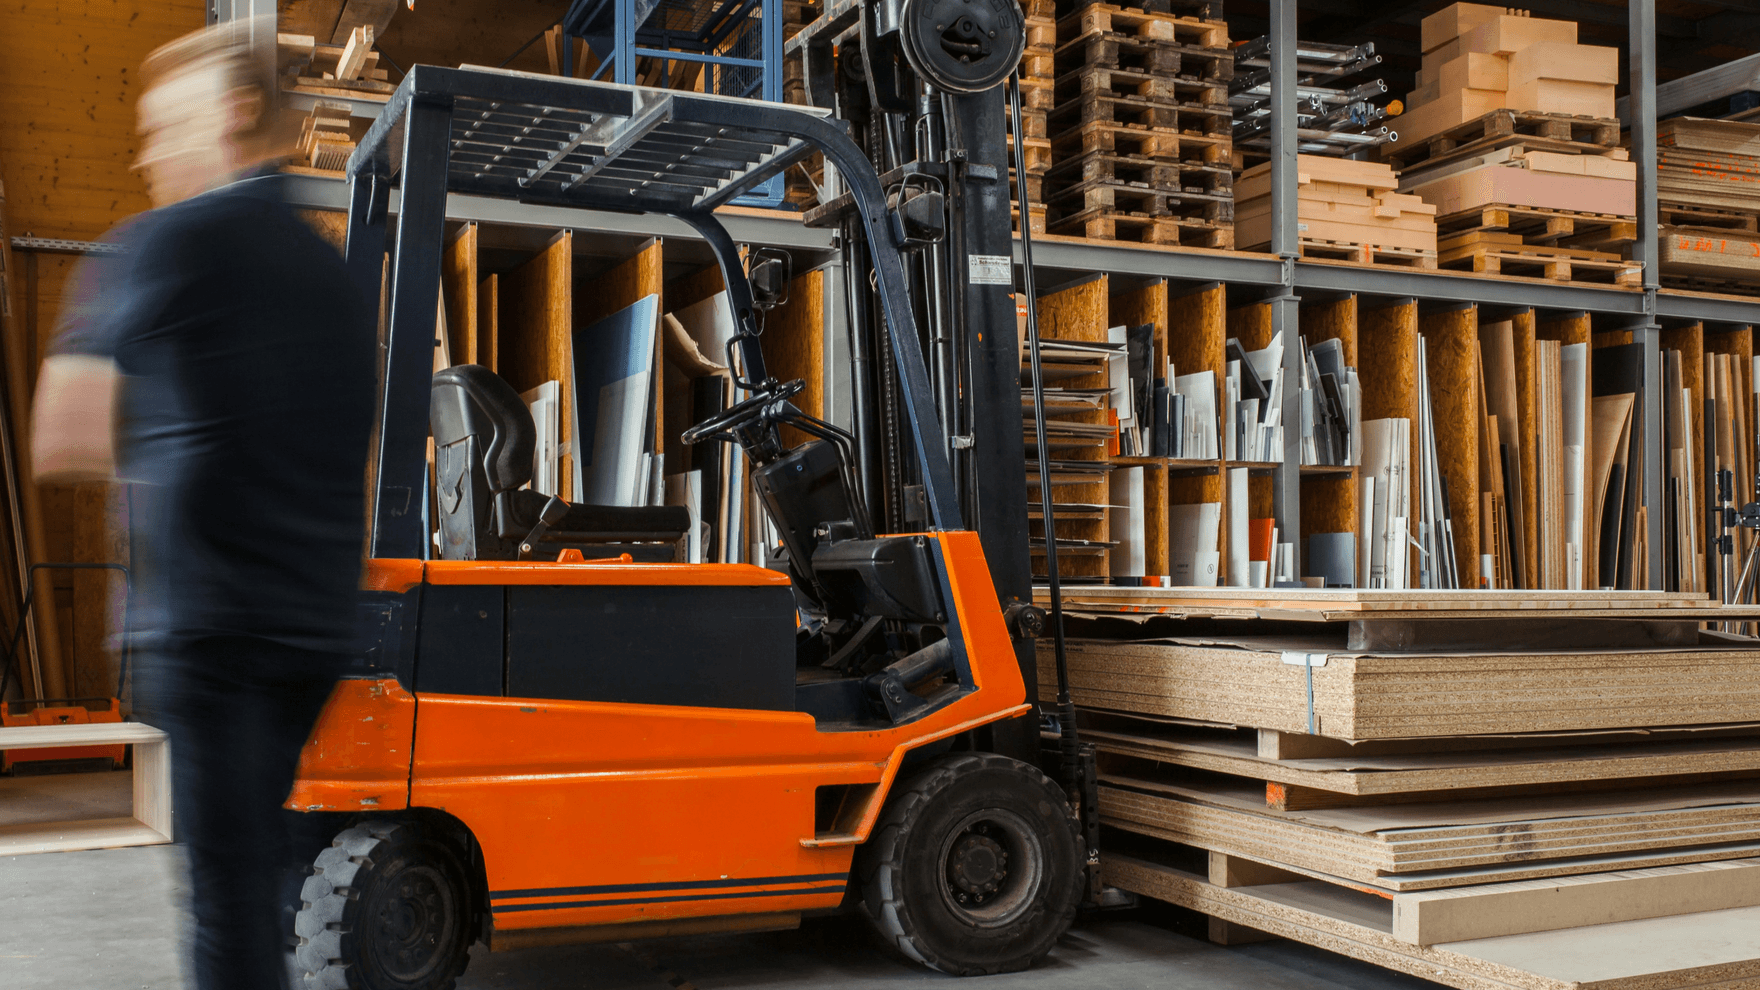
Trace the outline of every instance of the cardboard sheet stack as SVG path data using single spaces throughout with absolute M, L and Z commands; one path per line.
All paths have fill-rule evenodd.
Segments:
M 1659 232 L 1661 275 L 1669 281 L 1690 286 L 1701 284 L 1722 291 L 1755 292 L 1755 275 L 1760 272 L 1760 233 L 1756 232 L 1760 206 L 1760 123 L 1673 117 L 1658 124 L 1658 195 L 1662 226 Z
M 1622 250 L 1635 238 L 1636 170 L 1619 144 L 1619 126 L 1613 118 L 1619 53 L 1613 48 L 1577 44 L 1575 22 L 1535 18 L 1496 7 L 1459 2 L 1423 20 L 1424 64 L 1388 156 L 1401 170 L 1400 191 L 1418 195 L 1436 207 L 1441 266 L 1489 274 L 1532 275 L 1562 280 L 1628 283 L 1639 277 L 1636 267 L 1622 263 Z
M 1391 168 L 1385 164 L 1311 155 L 1298 155 L 1298 219 L 1302 254 L 1307 257 L 1337 258 L 1364 264 L 1379 263 L 1434 269 L 1437 255 L 1436 208 L 1416 196 L 1395 192 L 1399 184 Z M 1245 250 L 1262 249 L 1271 242 L 1270 162 L 1245 171 L 1237 182 L 1235 207 L 1238 245 Z

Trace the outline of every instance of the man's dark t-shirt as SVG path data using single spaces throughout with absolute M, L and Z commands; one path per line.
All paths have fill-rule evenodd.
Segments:
M 117 234 L 127 252 L 87 271 L 88 293 L 54 346 L 57 353 L 113 357 L 123 377 L 119 399 L 119 474 L 136 483 L 131 524 L 138 572 L 136 630 L 151 637 L 255 636 L 305 650 L 340 652 L 352 647 L 363 538 L 365 473 L 375 389 L 375 320 L 337 252 L 280 200 L 278 178 L 251 179 L 142 215 Z

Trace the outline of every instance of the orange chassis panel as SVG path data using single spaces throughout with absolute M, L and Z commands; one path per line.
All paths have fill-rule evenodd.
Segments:
M 327 707 L 305 751 L 289 807 L 313 810 L 441 809 L 465 823 L 482 846 L 497 931 L 612 924 L 731 914 L 787 912 L 834 907 L 841 901 L 855 846 L 866 839 L 908 751 L 1029 710 L 1014 652 L 975 533 L 937 533 L 976 690 L 911 724 L 872 731 L 820 732 L 806 713 L 427 694 L 412 697 L 393 681 L 344 681 Z M 364 585 L 378 590 L 405 591 L 424 580 L 432 584 L 786 585 L 786 575 L 748 565 L 637 564 L 615 560 L 573 563 L 369 561 Z M 816 787 L 877 784 L 855 828 L 841 835 L 814 835 Z

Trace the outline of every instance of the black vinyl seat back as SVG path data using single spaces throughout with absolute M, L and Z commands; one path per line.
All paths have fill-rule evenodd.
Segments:
M 536 427 L 529 410 L 513 386 L 480 364 L 455 365 L 434 374 L 430 399 L 430 427 L 435 446 L 441 540 L 440 555 L 443 559 L 515 559 L 520 546 L 537 525 L 549 497 L 523 487 L 533 479 Z M 675 559 L 690 524 L 689 511 L 681 506 L 616 507 L 571 504 L 564 516 L 541 535 L 547 556 L 561 549 L 574 548 L 593 555 L 628 552 L 640 559 Z

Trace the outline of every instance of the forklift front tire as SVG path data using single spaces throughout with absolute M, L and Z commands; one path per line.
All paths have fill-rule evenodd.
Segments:
M 424 836 L 416 825 L 387 821 L 368 821 L 344 830 L 317 857 L 301 891 L 302 906 L 294 921 L 299 943 L 295 956 L 309 990 L 451 990 L 468 961 L 471 898 L 459 860 L 445 843 Z
M 865 913 L 887 945 L 916 961 L 946 973 L 965 976 L 1022 971 L 1047 954 L 1073 921 L 1083 884 L 1085 859 L 1080 825 L 1062 791 L 1035 767 L 994 753 L 960 753 L 935 760 L 893 792 L 869 840 L 858 851 L 858 876 Z

